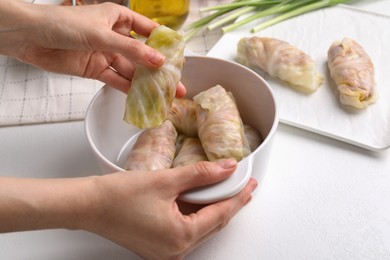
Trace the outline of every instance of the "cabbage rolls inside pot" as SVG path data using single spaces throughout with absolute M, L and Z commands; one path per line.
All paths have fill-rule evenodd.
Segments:
M 176 157 L 181 148 L 184 140 L 188 137 L 182 134 L 178 134 L 177 138 L 176 139 L 176 150 L 175 155 Z
M 252 152 L 262 143 L 262 138 L 260 134 L 256 129 L 249 125 L 244 125 L 244 132 L 248 142 L 250 149 L 251 153 Z
M 301 50 L 290 44 L 284 41 L 272 38 L 264 37 L 255 37 L 243 38 L 238 42 L 237 51 L 237 61 L 248 67 L 260 68 L 271 76 L 276 77 L 292 85 L 296 89 L 303 92 L 314 92 L 323 82 L 324 76 L 317 71 L 315 63 L 312 58 Z
M 218 85 L 200 93 L 193 98 L 197 106 L 196 110 L 197 110 L 198 134 L 209 161 L 215 161 L 228 158 L 235 158 L 238 162 L 250 153 L 250 149 L 244 133 L 243 124 L 239 112 L 232 94 L 227 92 L 222 86 Z
M 198 137 L 198 131 L 196 113 L 196 105 L 193 100 L 185 98 L 175 98 L 172 103 L 170 113 L 168 114 L 168 118 L 175 126 L 178 133 L 183 134 L 190 137 Z
M 330 47 L 328 51 L 328 65 L 331 77 L 336 83 L 340 96 L 340 101 L 342 104 L 352 106 L 356 108 L 364 108 L 375 101 L 377 96 L 376 95 L 374 66 L 369 56 L 363 48 L 355 41 L 345 37 L 342 41 L 335 41 Z
M 176 88 L 181 77 L 181 71 L 183 63 L 184 48 L 185 44 L 183 38 L 179 33 L 164 26 L 160 26 L 153 30 L 146 42 L 146 44 L 165 55 L 165 62 L 159 69 L 154 69 L 139 65 L 138 64 L 127 96 L 124 119 L 126 122 L 131 123 L 140 128 L 147 128 L 159 126 L 167 117 L 170 110 L 171 105 L 176 93 Z
M 173 160 L 175 156 L 176 148 L 176 143 L 177 133 L 172 123 L 168 120 L 165 120 L 159 127 L 146 129 L 140 134 L 137 140 L 132 148 L 124 165 L 124 169 L 129 170 L 154 170 L 171 168 Z
M 173 161 L 172 167 L 176 167 L 183 166 L 195 163 L 201 161 L 208 161 L 208 159 L 205 153 L 202 145 L 199 139 L 200 138 L 188 137 L 184 139 L 183 140 L 180 149 L 177 154 Z

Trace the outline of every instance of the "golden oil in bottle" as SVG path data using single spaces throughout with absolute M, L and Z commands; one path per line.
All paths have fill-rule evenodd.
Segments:
M 152 19 L 162 25 L 165 25 L 170 28 L 175 30 L 179 29 L 186 19 L 188 15 L 190 5 L 189 0 L 130 0 L 129 5 L 130 9 L 139 13 L 147 17 Z

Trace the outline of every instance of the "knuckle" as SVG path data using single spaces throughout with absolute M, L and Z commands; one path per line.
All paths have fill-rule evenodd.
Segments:
M 195 171 L 199 177 L 200 178 L 204 180 L 205 180 L 209 179 L 212 175 L 213 170 L 210 163 L 209 163 L 205 161 L 202 161 L 195 164 L 194 163 Z
M 221 212 L 221 217 L 220 215 L 221 222 L 220 229 L 224 228 L 225 227 L 229 224 L 233 214 L 232 214 L 231 210 L 226 210 Z
M 134 62 L 139 63 L 144 60 L 147 60 L 147 56 L 146 45 L 140 41 L 129 38 L 128 37 L 125 43 L 125 49 L 129 51 L 127 52 L 130 56 L 129 58 L 134 61 Z
M 130 48 L 137 49 L 141 49 L 144 45 L 145 44 L 140 41 L 136 40 L 132 38 L 128 38 L 128 43 L 130 47 Z
M 136 53 L 139 53 L 143 51 L 145 46 L 141 41 L 135 40 L 131 38 L 127 38 L 127 44 L 128 49 L 129 49 Z
M 104 2 L 100 4 L 103 4 L 101 5 L 105 7 L 104 10 L 111 11 L 112 11 L 118 8 L 118 5 L 113 3 L 114 2 Z
M 250 197 L 250 193 L 248 194 L 243 192 L 241 193 L 240 194 L 238 200 L 239 198 L 239 204 L 240 208 L 247 203 L 247 202 Z

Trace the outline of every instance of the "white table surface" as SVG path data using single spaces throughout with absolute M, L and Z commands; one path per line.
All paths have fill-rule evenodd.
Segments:
M 241 210 L 225 229 L 190 254 L 186 259 L 390 259 L 390 151 L 373 152 L 322 136 L 282 124 L 280 124 L 276 133 L 267 173 L 251 203 Z M 89 175 L 99 173 L 99 168 L 87 143 L 82 121 L 0 128 L 0 174 L 25 177 L 69 177 Z M 138 259 L 137 256 L 105 239 L 83 231 L 50 230 L 0 234 L 0 259 L 76 259 Z M 390 1 L 361 1 L 353 5 L 368 10 L 390 14 Z

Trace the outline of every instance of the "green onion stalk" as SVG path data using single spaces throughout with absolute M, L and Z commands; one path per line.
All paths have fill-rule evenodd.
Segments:
M 236 29 L 261 18 L 272 17 L 267 20 L 263 21 L 259 24 L 251 28 L 250 32 L 254 33 L 273 25 L 296 16 L 316 10 L 343 3 L 351 2 L 353 0 L 267 0 L 236 0 L 231 3 L 208 7 L 201 8 L 199 12 L 212 12 L 212 13 L 186 26 L 183 30 L 186 32 L 185 39 L 187 41 L 196 35 L 200 31 L 205 28 L 208 30 L 213 30 L 219 27 L 225 33 L 230 32 Z M 246 18 L 237 21 L 237 18 L 248 13 Z

